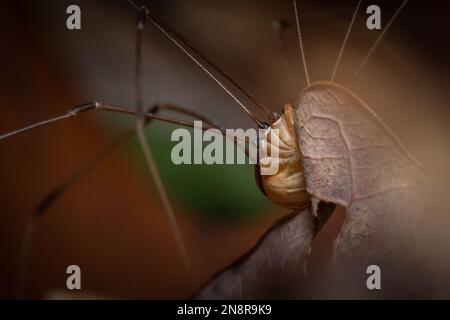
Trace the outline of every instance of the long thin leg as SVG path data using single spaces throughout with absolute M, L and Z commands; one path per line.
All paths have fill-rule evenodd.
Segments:
M 61 183 L 44 197 L 36 207 L 32 215 L 27 222 L 24 234 L 20 246 L 17 278 L 17 286 L 16 299 L 23 299 L 26 286 L 26 280 L 30 254 L 35 228 L 37 221 L 69 188 L 83 177 L 90 172 L 115 150 L 135 135 L 136 131 L 134 127 L 114 141 L 97 154 L 92 160 L 87 163 L 76 172 Z M 202 121 L 212 128 L 221 128 L 215 122 L 196 112 L 179 106 L 163 102 L 156 104 L 149 109 L 149 114 L 155 114 L 163 110 L 167 110 L 191 117 Z M 144 125 L 148 125 L 152 119 L 147 119 Z M 52 122 L 43 121 L 42 123 L 47 124 Z
M 139 115 L 136 112 L 128 107 L 107 104 L 96 101 L 83 104 L 76 106 L 68 111 L 63 115 L 42 121 L 4 134 L 0 136 L 0 140 L 2 140 L 13 136 L 19 134 L 60 121 L 66 119 L 77 116 L 88 111 L 96 110 L 117 113 L 132 115 Z M 194 123 L 190 121 L 181 120 L 159 115 L 151 112 L 148 112 L 143 115 L 146 119 L 155 119 L 164 122 L 192 128 L 195 128 Z M 224 134 L 224 130 L 219 127 L 217 127 L 212 123 L 206 123 L 206 126 L 201 128 L 205 130 L 213 128 L 220 130 Z
M 359 0 L 357 5 L 350 23 L 346 33 L 345 37 L 338 55 L 338 57 L 333 70 L 330 81 L 333 82 L 335 78 L 338 67 L 344 51 L 347 42 L 353 25 L 362 0 Z
M 136 108 L 138 115 L 136 122 L 136 131 L 141 148 L 144 154 L 148 169 L 153 177 L 158 193 L 160 197 L 166 214 L 168 219 L 170 228 L 175 240 L 177 248 L 179 254 L 188 277 L 189 281 L 193 280 L 192 273 L 191 262 L 189 256 L 181 231 L 172 206 L 169 199 L 150 147 L 145 134 L 144 130 L 146 119 L 141 116 L 143 113 L 142 104 L 143 100 L 142 91 L 142 79 L 141 75 L 142 65 L 141 61 L 142 51 L 142 34 L 148 13 L 148 10 L 144 7 L 142 7 L 136 27 L 136 48 L 135 71 L 136 99 Z
M 374 51 L 375 49 L 381 41 L 384 36 L 391 26 L 400 12 L 409 0 L 404 0 L 397 9 L 393 16 L 390 19 L 387 24 L 382 31 L 366 55 L 356 71 L 350 80 L 349 79 L 348 86 L 350 87 L 363 68 Z
M 300 20 L 299 13 L 297 7 L 297 0 L 293 0 L 294 11 L 296 20 L 297 31 L 299 43 L 299 47 L 301 56 L 302 62 L 304 69 L 306 80 L 308 87 L 310 84 L 310 80 L 307 65 L 306 63 L 305 52 L 303 45 L 301 30 Z
M 211 60 L 204 55 L 180 34 L 160 21 L 154 16 L 147 15 L 146 20 L 152 24 L 157 29 L 180 50 L 188 57 L 204 72 L 215 82 L 245 111 L 260 128 L 266 128 L 267 124 L 264 122 L 259 120 L 248 108 L 239 97 L 235 94 L 217 77 L 213 73 L 207 66 L 208 64 L 209 67 L 228 81 L 258 107 L 266 112 L 268 116 L 271 116 L 272 111 L 258 102 L 253 95 L 249 93 L 246 89 L 231 78 L 225 71 L 220 68 Z M 141 11 L 141 7 L 136 4 L 133 0 L 127 0 L 133 7 L 139 11 Z
M 34 215 L 39 216 L 43 215 L 52 205 L 56 201 L 64 194 L 67 189 L 87 174 L 104 160 L 109 155 L 115 150 L 126 142 L 135 135 L 136 131 L 134 127 L 126 132 L 102 150 L 91 160 L 82 167 L 74 174 L 70 176 L 44 197 L 42 201 L 40 201 L 34 212 Z M 209 119 L 190 110 L 174 105 L 166 103 L 159 103 L 150 108 L 150 113 L 157 113 L 163 110 L 170 110 L 202 121 L 214 128 L 219 128 L 219 126 Z M 146 126 L 152 121 L 148 119 L 145 123 Z

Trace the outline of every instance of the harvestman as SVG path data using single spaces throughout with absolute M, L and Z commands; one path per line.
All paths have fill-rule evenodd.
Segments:
M 174 213 L 155 163 L 144 132 L 144 128 L 151 119 L 188 127 L 193 127 L 193 121 L 180 120 L 158 114 L 162 110 L 169 110 L 204 122 L 204 130 L 211 128 L 219 129 L 224 134 L 224 129 L 208 118 L 191 110 L 168 103 L 158 103 L 146 110 L 143 105 L 141 71 L 142 35 L 146 23 L 150 23 L 157 29 L 227 93 L 256 124 L 260 129 L 279 128 L 281 132 L 280 137 L 286 144 L 285 153 L 280 152 L 280 160 L 283 164 L 278 174 L 271 176 L 263 176 L 257 175 L 258 184 L 263 192 L 273 201 L 285 207 L 297 209 L 311 204 L 311 195 L 306 191 L 306 187 L 297 139 L 295 133 L 296 117 L 293 106 L 287 104 L 281 114 L 275 113 L 257 101 L 245 88 L 241 86 L 179 34 L 152 16 L 144 6 L 138 6 L 133 0 L 127 0 L 139 13 L 136 25 L 135 72 L 135 109 L 98 102 L 90 102 L 76 106 L 63 115 L 50 119 L 1 135 L 0 140 L 39 127 L 76 116 L 87 111 L 96 110 L 128 114 L 136 117 L 135 127 L 100 153 L 90 162 L 52 191 L 37 207 L 26 229 L 20 257 L 18 277 L 18 296 L 22 298 L 25 285 L 27 262 L 34 226 L 35 219 L 40 216 L 77 180 L 92 169 L 115 148 L 136 133 L 145 157 L 148 167 L 152 174 L 175 238 L 178 250 L 186 270 L 190 274 L 190 262 Z M 359 0 L 348 28 L 329 82 L 311 83 L 306 62 L 305 51 L 302 43 L 300 18 L 297 6 L 296 0 L 293 1 L 301 60 L 304 70 L 307 86 L 302 92 L 318 85 L 327 86 L 333 90 L 349 90 L 337 85 L 334 81 L 341 58 L 362 0 Z M 398 8 L 372 46 L 348 83 L 349 87 L 362 69 L 377 46 L 408 0 L 403 0 Z M 250 100 L 257 107 L 264 111 L 267 116 L 267 122 L 256 118 L 248 108 L 214 73 L 218 74 Z M 258 170 L 261 163 L 256 166 Z

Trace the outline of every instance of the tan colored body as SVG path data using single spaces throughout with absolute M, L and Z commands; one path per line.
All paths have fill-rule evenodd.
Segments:
M 295 111 L 291 105 L 287 104 L 281 117 L 271 125 L 271 129 L 276 129 L 277 135 L 279 142 L 279 169 L 277 173 L 273 175 L 262 175 L 261 180 L 262 186 L 268 198 L 274 202 L 286 208 L 299 208 L 310 202 L 311 197 L 306 190 L 306 182 L 304 177 L 303 168 L 300 151 L 298 145 L 295 124 Z M 270 156 L 260 158 L 260 167 L 269 167 L 271 162 L 278 160 Z M 269 133 L 267 141 L 270 147 L 270 135 Z

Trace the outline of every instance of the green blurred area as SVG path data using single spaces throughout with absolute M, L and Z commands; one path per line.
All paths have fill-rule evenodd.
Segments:
M 171 150 L 178 142 L 170 140 L 171 133 L 176 127 L 172 125 L 154 122 L 149 125 L 146 130 L 146 135 L 165 186 L 169 194 L 170 199 L 186 209 L 197 217 L 211 221 L 217 220 L 229 222 L 236 222 L 251 219 L 269 213 L 273 205 L 262 193 L 257 186 L 254 174 L 254 165 L 246 164 L 221 165 L 191 164 L 175 165 L 171 159 Z M 137 137 L 131 140 L 129 146 L 142 174 L 150 177 Z M 192 135 L 193 130 L 189 129 Z

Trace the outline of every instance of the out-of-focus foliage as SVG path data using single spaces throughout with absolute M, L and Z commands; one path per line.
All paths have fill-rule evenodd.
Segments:
M 254 173 L 254 165 L 247 164 L 243 165 L 208 165 L 204 164 L 196 165 L 175 165 L 171 159 L 171 151 L 174 145 L 179 142 L 170 142 L 170 136 L 174 126 L 155 122 L 149 125 L 146 131 L 151 148 L 170 198 L 176 201 L 176 205 L 184 206 L 189 212 L 204 218 L 226 220 L 230 221 L 251 218 L 262 212 L 268 212 L 267 208 L 272 205 L 261 192 L 256 184 Z M 148 175 L 148 170 L 136 137 L 130 144 L 133 153 L 143 174 Z

